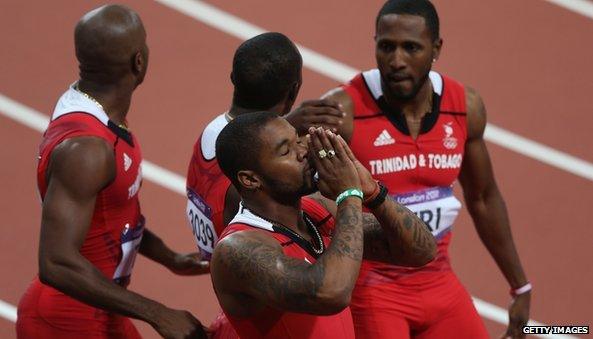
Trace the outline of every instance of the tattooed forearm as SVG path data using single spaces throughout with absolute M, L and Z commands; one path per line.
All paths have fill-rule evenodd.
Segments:
M 328 251 L 335 250 L 340 254 L 359 261 L 362 259 L 363 250 L 363 246 L 362 215 L 361 208 L 353 205 L 343 204 L 345 205 L 338 208 L 336 231 L 333 237 L 332 242 Z
M 432 260 L 436 252 L 436 241 L 425 225 L 414 213 L 387 197 L 385 202 L 373 211 L 373 216 L 366 214 L 364 218 L 365 240 L 365 259 L 383 261 L 406 266 L 421 266 Z

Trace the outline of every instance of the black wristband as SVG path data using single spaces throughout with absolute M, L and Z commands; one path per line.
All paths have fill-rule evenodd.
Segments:
M 369 209 L 373 209 L 381 205 L 385 200 L 387 196 L 388 191 L 386 187 L 382 184 L 379 182 L 378 184 L 380 188 L 379 194 L 372 200 L 365 204 L 363 205 Z

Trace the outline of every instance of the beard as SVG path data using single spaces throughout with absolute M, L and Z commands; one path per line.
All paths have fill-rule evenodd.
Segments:
M 390 96 L 395 99 L 399 101 L 407 101 L 411 100 L 416 97 L 416 96 L 422 87 L 426 82 L 429 77 L 430 68 L 415 84 L 414 82 L 412 89 L 407 93 L 400 90 L 393 89 L 389 85 L 390 81 L 381 74 L 381 77 L 383 85 L 383 91 L 387 90 Z
M 315 172 L 316 171 L 303 171 L 303 173 L 300 182 L 288 182 L 269 176 L 263 176 L 266 186 L 269 188 L 270 196 L 277 201 L 284 204 L 290 204 L 300 199 L 317 191 L 317 187 L 313 177 Z

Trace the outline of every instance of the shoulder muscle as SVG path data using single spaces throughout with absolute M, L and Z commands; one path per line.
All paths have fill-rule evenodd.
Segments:
M 74 195 L 93 195 L 111 183 L 115 176 L 115 161 L 112 147 L 103 139 L 96 137 L 85 137 L 87 136 L 68 139 L 59 144 L 52 152 L 48 174 L 49 182 L 53 181 L 57 181 Z
M 487 119 L 485 106 L 481 97 L 477 91 L 471 87 L 466 86 L 466 99 L 467 113 L 468 135 L 468 139 L 480 138 L 482 137 L 486 126 Z

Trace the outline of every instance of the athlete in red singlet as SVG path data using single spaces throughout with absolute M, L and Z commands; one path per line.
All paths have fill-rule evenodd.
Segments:
M 215 142 L 220 132 L 233 117 L 243 114 L 265 110 L 271 111 L 283 115 L 290 111 L 298 94 L 301 84 L 302 59 L 296 46 L 283 34 L 270 32 L 261 34 L 242 43 L 235 52 L 231 77 L 234 87 L 233 102 L 228 112 L 221 114 L 209 123 L 195 143 L 187 174 L 187 194 L 188 198 L 186 214 L 197 244 L 204 259 L 209 260 L 212 254 L 213 248 L 226 226 L 237 212 L 239 201 L 238 194 L 228 179 L 221 171 L 215 154 Z M 313 100 L 304 102 L 295 111 L 298 117 L 305 115 L 309 116 L 322 115 L 325 120 L 328 115 L 330 121 L 334 121 L 342 114 L 337 108 L 329 105 L 326 100 Z M 212 327 L 216 338 L 231 338 L 236 337 L 223 315 L 219 316 Z
M 355 159 L 343 138 L 322 129 L 311 129 L 306 146 L 287 121 L 270 112 L 259 112 L 236 117 L 222 130 L 216 143 L 216 153 L 220 166 L 242 198 L 239 211 L 222 235 L 214 250 L 211 269 L 214 288 L 223 310 L 241 338 L 354 338 L 354 330 L 348 305 L 363 255 L 378 261 L 422 265 L 433 259 L 436 248 L 435 241 L 419 218 L 387 197 L 387 191 L 373 180 L 369 172 Z M 320 204 L 326 201 L 301 198 L 315 190 L 313 175 L 316 169 L 319 174 L 318 188 L 325 197 L 337 200 L 337 210 L 331 214 Z M 366 195 L 365 204 L 375 216 L 362 213 L 361 202 Z
M 75 33 L 76 50 L 80 65 L 80 80 L 70 87 L 58 101 L 40 146 L 37 181 L 43 207 L 39 253 L 39 276 L 35 278 L 18 305 L 17 337 L 24 338 L 141 338 L 128 316 L 149 322 L 162 336 L 179 338 L 206 334 L 198 320 L 187 312 L 174 310 L 127 290 L 136 256 L 138 252 L 180 274 L 196 274 L 204 270 L 196 255 L 180 255 L 171 250 L 155 235 L 145 228 L 145 222 L 140 210 L 138 195 L 142 179 L 141 167 L 142 157 L 138 141 L 126 127 L 126 116 L 133 91 L 143 80 L 147 69 L 148 53 L 144 28 L 138 15 L 126 7 L 113 5 L 102 7 L 86 14 L 77 25 Z
M 405 268 L 369 260 L 363 262 L 351 305 L 357 338 L 484 338 L 488 336 L 468 294 L 452 272 L 447 249 L 452 237 L 451 230 L 461 205 L 451 192 L 457 178 L 462 185 L 466 202 L 480 237 L 504 274 L 515 294 L 509 310 L 510 324 L 505 336 L 523 337 L 521 328 L 529 318 L 530 286 L 522 268 L 512 238 L 504 202 L 497 187 L 483 137 L 486 120 L 482 100 L 476 92 L 447 77 L 431 71 L 431 65 L 438 58 L 442 43 L 439 35 L 438 16 L 432 4 L 426 0 L 390 0 L 383 6 L 377 17 L 375 38 L 378 69 L 367 71 L 357 76 L 348 84 L 330 92 L 326 97 L 341 103 L 347 113 L 338 132 L 348 141 L 356 155 L 373 176 L 386 184 L 394 198 L 415 212 L 426 224 L 438 241 L 438 257 L 426 266 L 416 269 Z

